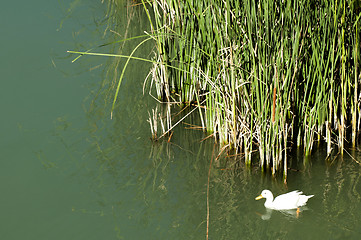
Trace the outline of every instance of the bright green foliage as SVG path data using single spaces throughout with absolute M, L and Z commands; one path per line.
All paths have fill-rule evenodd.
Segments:
M 251 152 L 255 149 L 259 149 L 260 165 L 272 168 L 274 174 L 282 166 L 285 174 L 287 168 L 286 149 L 294 142 L 303 147 L 306 155 L 310 154 L 315 141 L 326 140 L 330 153 L 332 144 L 337 143 L 342 154 L 345 139 L 350 135 L 354 145 L 360 124 L 359 55 L 360 50 L 359 35 L 361 6 L 358 1 L 311 1 L 307 0 L 291 1 L 263 0 L 259 1 L 225 0 L 209 0 L 205 1 L 191 0 L 158 0 L 142 4 L 147 10 L 154 9 L 154 20 L 149 16 L 157 45 L 157 59 L 152 72 L 159 100 L 187 104 L 194 103 L 198 106 L 204 128 L 215 136 L 223 146 L 227 146 L 245 154 L 245 162 L 251 164 Z

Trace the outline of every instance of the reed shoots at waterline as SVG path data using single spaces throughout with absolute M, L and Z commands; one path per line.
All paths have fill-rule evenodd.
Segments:
M 214 136 L 222 146 L 227 146 L 239 153 L 244 153 L 246 165 L 251 163 L 254 150 L 258 150 L 260 166 L 272 169 L 273 175 L 282 168 L 286 178 L 287 172 L 287 149 L 294 143 L 303 148 L 306 156 L 310 154 L 316 141 L 323 141 L 327 142 L 328 154 L 336 145 L 341 155 L 344 150 L 344 141 L 350 141 L 355 146 L 360 128 L 360 90 L 359 51 L 361 5 L 359 1 L 311 1 L 307 0 L 291 1 L 262 0 L 258 1 L 228 0 L 188 1 L 168 0 L 141 1 L 148 14 L 156 47 L 156 56 L 151 73 L 150 85 L 154 86 L 158 99 L 170 103 L 193 104 L 198 110 L 203 128 Z

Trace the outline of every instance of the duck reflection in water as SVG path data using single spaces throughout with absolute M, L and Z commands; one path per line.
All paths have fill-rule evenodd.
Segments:
M 302 212 L 309 209 L 305 206 L 297 209 L 283 210 L 275 210 L 267 208 L 266 207 L 266 211 L 264 214 L 257 212 L 255 213 L 260 216 L 262 220 L 269 220 L 271 217 L 273 212 L 279 212 L 283 214 L 285 216 L 292 219 L 296 219 L 299 218 L 300 212 Z

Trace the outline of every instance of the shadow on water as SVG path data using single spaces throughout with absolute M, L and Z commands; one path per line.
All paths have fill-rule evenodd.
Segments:
M 361 188 L 360 184 L 361 168 L 355 161 L 346 155 L 338 158 L 330 165 L 325 162 L 325 153 L 320 149 L 310 158 L 306 165 L 299 165 L 298 159 L 303 157 L 302 153 L 293 152 L 289 157 L 291 169 L 288 178 L 288 185 L 284 185 L 281 179 L 274 179 L 267 174 L 262 173 L 257 165 L 251 168 L 245 167 L 241 160 L 222 155 L 220 159 L 213 162 L 210 178 L 210 192 L 207 196 L 207 180 L 210 160 L 217 158 L 218 149 L 214 150 L 213 138 L 202 141 L 207 135 L 199 131 L 186 129 L 186 125 L 176 126 L 170 142 L 163 140 L 156 142 L 150 141 L 151 133 L 147 122 L 149 110 L 157 104 L 149 95 L 143 95 L 143 81 L 148 72 L 149 64 L 134 62 L 129 66 L 121 86 L 114 117 L 110 121 L 110 104 L 114 95 L 114 91 L 124 59 L 106 59 L 102 74 L 104 81 L 96 88 L 90 88 L 91 94 L 86 100 L 87 127 L 76 128 L 65 118 L 57 119 L 54 133 L 66 154 L 67 161 L 50 162 L 44 157 L 40 157 L 45 168 L 51 168 L 54 164 L 78 180 L 87 183 L 93 195 L 95 204 L 88 207 L 78 204 L 73 207 L 73 211 L 85 215 L 92 214 L 111 217 L 115 236 L 119 239 L 204 239 L 206 234 L 207 197 L 210 202 L 209 239 L 358 239 L 361 209 Z M 253 200 L 264 189 L 270 189 L 276 195 L 298 189 L 305 193 L 315 195 L 297 218 L 293 212 L 268 211 L 264 208 L 263 202 Z M 126 32 L 128 37 L 139 34 L 147 27 L 145 15 L 139 8 L 134 8 L 133 18 L 127 18 L 126 30 L 112 30 L 119 34 Z M 127 42 L 111 50 L 124 53 L 135 46 L 138 42 Z M 147 46 L 137 54 L 143 56 L 151 56 L 151 46 Z M 355 159 L 360 159 L 360 151 L 352 153 Z M 193 120 L 191 114 L 189 124 Z
M 208 152 L 205 147 L 208 143 L 199 143 L 203 134 L 188 131 L 192 136 L 183 142 L 168 143 L 164 141 L 152 142 L 148 122 L 147 124 L 148 110 L 156 103 L 147 96 L 143 96 L 143 81 L 149 68 L 146 64 L 136 62 L 128 67 L 127 72 L 122 84 L 113 120 L 109 120 L 110 110 L 109 104 L 112 100 L 117 78 L 124 62 L 122 59 L 108 59 L 103 71 L 104 80 L 97 89 L 91 88 L 91 95 L 87 98 L 85 103 L 88 126 L 78 127 L 73 125 L 71 120 L 61 117 L 56 120 L 54 134 L 66 156 L 49 162 L 43 153 L 39 151 L 39 158 L 44 167 L 56 166 L 57 170 L 69 175 L 76 181 L 86 182 L 93 195 L 94 205 L 74 204 L 72 211 L 84 215 L 112 216 L 113 220 L 113 228 L 118 239 L 167 239 L 175 237 L 181 239 L 203 236 L 202 225 L 203 218 L 205 182 L 206 165 L 203 161 L 207 158 Z M 118 50 L 124 52 L 126 48 L 131 49 L 135 42 L 128 42 Z M 128 24 L 137 27 L 141 26 L 136 18 Z M 173 138 L 181 140 L 184 132 L 177 135 Z M 150 54 L 149 48 L 139 54 Z M 136 30 L 132 29 L 132 34 L 137 34 Z M 190 229 L 185 230 L 184 226 Z

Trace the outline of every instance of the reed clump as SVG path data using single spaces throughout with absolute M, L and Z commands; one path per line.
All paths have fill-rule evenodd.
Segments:
M 90 50 L 85 52 L 67 51 L 81 55 L 106 56 L 126 59 L 118 81 L 114 84 L 115 92 L 111 112 L 113 112 L 124 73 L 130 60 L 145 61 L 153 65 L 144 85 L 149 87 L 150 93 L 166 105 L 161 111 L 156 108 L 149 112 L 149 121 L 154 140 L 164 136 L 191 114 L 198 113 L 202 128 L 219 142 L 221 150 L 227 149 L 243 154 L 245 163 L 250 166 L 256 151 L 261 169 L 272 169 L 272 174 L 282 170 L 287 178 L 287 150 L 294 146 L 302 147 L 306 156 L 310 155 L 315 142 L 327 142 L 327 151 L 330 155 L 333 148 L 337 148 L 339 153 L 343 154 L 345 142 L 349 142 L 355 147 L 360 129 L 361 116 L 360 107 L 361 102 L 360 81 L 360 32 L 361 2 L 348 0 L 332 1 L 303 0 L 277 1 L 213 0 L 204 1 L 190 0 L 140 0 L 148 17 L 151 30 L 139 37 L 130 37 L 99 46 L 100 47 L 136 39 L 142 40 L 130 54 L 113 54 L 97 53 Z M 151 59 L 135 56 L 135 52 L 142 46 L 151 41 L 155 42 L 155 57 Z M 172 123 L 172 105 L 188 106 L 193 107 L 183 116 Z M 109 1 L 109 12 L 115 11 L 114 1 Z M 131 7 L 142 7 L 136 3 L 132 3 Z
M 193 105 L 199 114 L 202 127 L 216 138 L 222 147 L 226 147 L 244 155 L 245 163 L 250 165 L 256 149 L 259 155 L 259 163 L 262 167 L 272 169 L 273 174 L 282 169 L 287 177 L 287 149 L 296 144 L 304 149 L 304 154 L 309 156 L 316 141 L 323 141 L 327 142 L 328 154 L 336 145 L 342 155 L 344 142 L 348 141 L 355 145 L 360 128 L 360 72 L 359 68 L 361 4 L 357 1 L 325 1 L 293 0 L 289 1 L 271 0 L 250 1 L 240 0 L 210 0 L 206 1 L 190 0 L 183 1 L 173 0 L 141 1 L 149 17 L 156 53 L 148 82 L 159 101 L 182 105 Z

